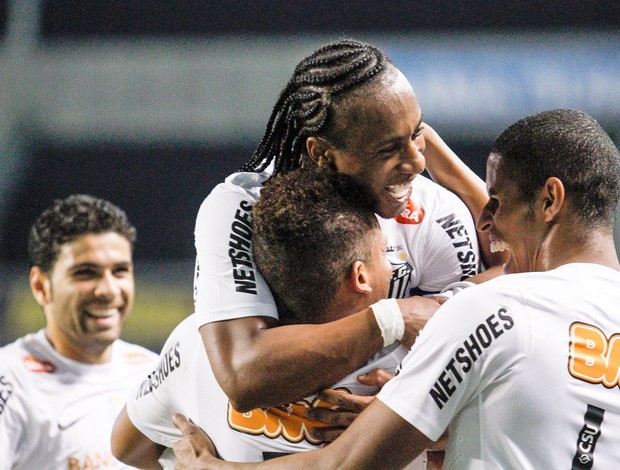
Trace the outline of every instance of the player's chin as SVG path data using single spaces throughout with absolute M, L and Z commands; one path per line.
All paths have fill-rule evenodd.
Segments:
M 396 217 L 402 213 L 405 209 L 407 204 L 407 200 L 403 202 L 388 196 L 388 197 L 379 198 L 376 204 L 374 209 L 375 213 L 385 219 L 390 219 Z

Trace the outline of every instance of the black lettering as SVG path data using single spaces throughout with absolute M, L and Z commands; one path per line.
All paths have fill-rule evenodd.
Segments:
M 455 354 L 456 359 L 459 363 L 463 364 L 462 371 L 465 373 L 469 372 L 473 364 L 472 360 L 464 353 L 466 352 L 464 348 L 459 348 L 456 352 L 456 356 Z
M 505 330 L 510 330 L 514 325 L 514 321 L 512 317 L 508 315 L 506 315 L 507 313 L 507 309 L 505 308 L 500 308 L 498 311 L 498 315 L 500 319 L 504 321 L 504 326 Z
M 243 201 L 240 202 L 240 208 L 247 212 L 251 212 L 253 208 L 252 204 L 248 201 L 243 200 Z
M 231 225 L 231 229 L 233 233 L 250 241 L 252 235 L 252 231 L 251 227 L 239 221 L 235 220 Z
M 584 423 L 577 437 L 576 450 L 572 463 L 571 470 L 589 470 L 593 468 L 594 460 L 594 454 L 597 442 L 602 433 L 601 431 L 605 410 L 596 406 L 588 404 L 586 412 L 584 416 Z
M 466 232 L 464 226 L 462 225 L 460 220 L 456 220 L 456 223 L 458 223 L 461 225 L 454 225 L 445 229 L 446 233 L 451 237 L 449 238 L 455 239 L 457 236 L 462 238 L 464 230 L 466 234 Z
M 177 368 L 180 366 L 181 362 L 181 357 L 179 349 L 180 348 L 180 344 L 181 343 L 177 342 L 174 347 L 174 354 L 176 358 L 175 365 L 176 369 Z
M 236 219 L 243 222 L 248 226 L 252 226 L 252 219 L 251 214 L 248 209 L 244 209 L 244 203 L 247 201 L 242 201 L 240 204 L 241 209 L 237 209 L 236 213 L 235 214 L 235 219 Z M 243 209 L 245 210 L 240 210 Z
M 251 257 L 249 253 L 245 251 L 241 251 L 231 248 L 229 251 L 229 256 L 232 262 L 233 266 L 235 268 L 239 265 L 252 268 L 253 266 Z
M 170 373 L 174 371 L 175 367 L 173 361 L 172 351 L 169 351 L 166 356 L 167 356 L 167 363 L 168 369 Z
M 253 271 L 248 271 L 240 269 L 233 269 L 233 277 L 237 280 L 243 281 L 248 280 L 254 281 L 255 279 L 255 275 Z
M 482 352 L 480 345 L 476 341 L 473 334 L 469 334 L 469 340 L 470 341 L 466 340 L 463 345 L 467 351 L 469 356 L 474 363 Z
M 452 383 L 452 379 L 448 376 L 447 371 L 443 370 L 445 371 L 439 376 L 438 382 L 442 385 L 443 389 L 447 392 L 449 396 L 453 396 L 452 395 L 456 389 L 456 388 Z
M 498 329 L 499 325 L 495 317 L 495 314 L 492 315 L 488 317 L 487 316 L 486 322 L 490 329 L 492 333 L 494 338 L 496 339 L 504 333 L 503 329 Z
M 485 324 L 480 324 L 476 329 L 476 335 L 480 343 L 485 349 L 488 348 L 491 343 L 492 340 L 491 335 L 488 330 Z
M 472 251 L 468 251 L 464 253 L 460 251 L 457 255 L 458 260 L 462 263 L 468 263 L 475 262 L 476 256 L 474 252 Z
M 231 232 L 231 234 L 229 242 L 229 246 L 236 249 L 249 252 L 251 250 L 251 246 L 250 241 Z
M 451 371 L 459 383 L 463 382 L 462 381 L 462 377 L 458 372 L 455 366 L 456 359 L 452 357 L 445 369 Z
M 237 284 L 236 291 L 240 292 L 253 294 L 257 294 L 256 285 L 254 282 L 237 280 L 235 282 L 236 286 Z
M 471 248 L 471 242 L 468 237 L 463 241 L 453 243 L 453 246 L 457 248 L 468 246 Z
M 160 363 L 157 370 L 158 385 L 164 382 L 165 377 L 163 369 L 162 364 Z
M 448 396 L 442 388 L 440 384 L 436 382 L 433 387 L 429 392 L 432 398 L 433 398 L 439 409 L 442 409 L 444 404 L 448 401 Z
M 445 231 L 447 228 L 457 224 L 461 224 L 460 220 L 456 219 L 454 214 L 450 214 L 448 215 L 440 218 L 436 220 Z

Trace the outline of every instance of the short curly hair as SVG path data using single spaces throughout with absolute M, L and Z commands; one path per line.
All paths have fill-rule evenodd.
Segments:
M 620 155 L 618 149 L 610 137 L 595 119 L 582 111 L 570 109 L 555 109 L 527 116 L 510 126 L 495 140 L 490 153 L 500 157 L 506 177 L 517 183 L 524 201 L 533 204 L 537 193 L 549 177 L 558 177 L 565 186 L 567 198 L 571 200 L 577 216 L 591 227 L 605 227 L 612 230 L 620 197 Z
M 49 272 L 53 269 L 62 245 L 70 242 L 81 236 L 93 233 L 115 232 L 124 237 L 129 241 L 132 248 L 136 238 L 136 229 L 129 221 L 125 212 L 110 202 L 106 200 L 83 194 L 75 194 L 63 199 L 58 199 L 37 218 L 30 230 L 28 244 L 28 253 L 30 267 L 38 266 L 43 272 Z
M 278 303 L 281 321 L 288 323 L 321 323 L 321 318 L 356 260 L 369 261 L 371 254 L 374 229 L 379 229 L 379 225 L 364 191 L 348 176 L 329 169 L 315 167 L 286 173 L 270 180 L 261 192 L 261 196 L 253 209 L 254 228 L 253 247 L 256 265 L 268 284 Z

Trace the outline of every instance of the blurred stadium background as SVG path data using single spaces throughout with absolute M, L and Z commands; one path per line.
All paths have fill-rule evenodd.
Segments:
M 135 254 L 137 287 L 136 308 L 123 336 L 157 350 L 175 324 L 192 311 L 193 229 L 198 206 L 214 185 L 249 158 L 264 129 L 271 108 L 297 61 L 325 42 L 345 36 L 369 41 L 383 48 L 412 81 L 427 120 L 474 170 L 483 176 L 486 153 L 495 136 L 510 123 L 527 114 L 554 107 L 577 107 L 595 116 L 618 143 L 620 136 L 620 3 L 616 1 L 500 0 L 373 1 L 195 0 L 0 0 L 0 346 L 43 324 L 42 314 L 32 299 L 27 280 L 26 240 L 29 224 L 53 199 L 81 191 L 106 198 L 124 208 L 139 231 Z

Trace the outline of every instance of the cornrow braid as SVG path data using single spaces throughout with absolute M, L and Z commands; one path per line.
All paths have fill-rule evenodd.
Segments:
M 239 171 L 260 172 L 274 162 L 272 176 L 286 173 L 300 166 L 302 154 L 307 137 L 326 131 L 326 123 L 333 112 L 334 98 L 361 85 L 368 83 L 381 73 L 391 61 L 381 50 L 366 43 L 350 40 L 342 40 L 321 47 L 297 65 L 293 75 L 281 93 L 271 113 L 263 138 L 249 161 Z

